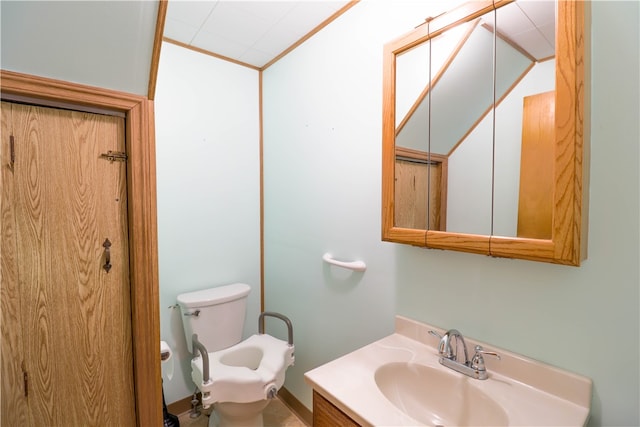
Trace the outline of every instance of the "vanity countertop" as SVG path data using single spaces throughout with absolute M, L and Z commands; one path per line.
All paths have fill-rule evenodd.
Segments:
M 505 412 L 511 426 L 581 426 L 587 423 L 590 408 L 592 383 L 590 379 L 545 364 L 465 337 L 471 355 L 475 345 L 482 345 L 485 350 L 500 353 L 501 361 L 486 357 L 485 361 L 489 375 L 488 380 L 476 380 L 440 365 L 437 347 L 439 339 L 428 334 L 431 329 L 441 334 L 446 331 L 397 315 L 395 333 L 305 373 L 306 382 L 333 404 L 362 426 L 408 426 L 420 424 L 399 409 L 385 397 L 376 384 L 375 373 L 378 368 L 389 363 L 400 362 L 424 365 L 434 369 L 444 370 L 451 375 L 456 376 L 455 381 L 469 381 L 497 403 Z

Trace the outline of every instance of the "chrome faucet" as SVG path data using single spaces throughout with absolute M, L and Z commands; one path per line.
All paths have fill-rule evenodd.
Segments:
M 474 347 L 475 353 L 471 360 L 469 360 L 466 344 L 462 335 L 457 329 L 450 329 L 443 336 L 430 329 L 429 334 L 436 336 L 440 339 L 438 350 L 440 357 L 439 362 L 443 365 L 456 371 L 476 379 L 485 380 L 488 376 L 485 365 L 483 355 L 489 355 L 494 356 L 500 359 L 500 356 L 496 352 L 485 351 L 482 347 L 478 345 Z M 459 341 L 462 343 L 464 357 L 464 361 L 458 360 Z M 451 345 L 452 340 L 455 340 L 455 350 Z
M 468 353 L 467 349 L 466 344 L 462 335 L 458 330 L 454 329 L 450 329 L 441 338 L 439 345 L 439 351 L 440 355 L 456 362 L 460 363 L 457 358 L 459 342 L 461 342 L 463 347 L 464 353 L 464 365 L 468 364 Z M 455 352 L 453 349 L 451 343 L 452 339 L 455 339 Z

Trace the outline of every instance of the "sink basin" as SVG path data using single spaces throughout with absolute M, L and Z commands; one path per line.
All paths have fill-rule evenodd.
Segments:
M 445 332 L 430 325 L 396 316 L 396 332 L 305 373 L 305 380 L 323 397 L 359 425 L 376 426 L 413 427 L 417 425 L 454 427 L 452 426 L 586 426 L 588 421 L 592 398 L 592 383 L 590 379 L 503 349 L 492 348 L 489 344 L 471 339 L 465 340 L 470 349 L 477 345 L 500 352 L 501 360 L 488 363 L 489 376 L 488 380 L 476 380 L 439 364 L 438 340 L 428 331 Z
M 503 426 L 510 424 L 508 418 L 503 409 L 477 386 L 471 383 L 476 380 L 460 375 L 449 373 L 440 369 L 415 363 L 403 362 L 395 362 L 382 365 L 375 371 L 375 381 L 379 389 L 388 400 L 404 413 L 423 425 L 434 426 Z

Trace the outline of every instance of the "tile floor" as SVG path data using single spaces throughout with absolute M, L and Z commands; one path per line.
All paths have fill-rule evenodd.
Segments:
M 308 427 L 305 423 L 294 414 L 290 410 L 280 399 L 277 398 L 272 400 L 263 413 L 264 427 Z M 197 418 L 191 418 L 189 412 L 179 415 L 180 427 L 207 427 L 211 410 L 201 411 L 201 415 Z

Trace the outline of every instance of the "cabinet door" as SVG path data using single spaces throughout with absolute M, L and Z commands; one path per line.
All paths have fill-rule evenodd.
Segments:
M 317 392 L 314 389 L 313 394 L 313 427 L 333 427 L 337 426 L 346 427 L 360 427 L 357 423 Z
M 2 199 L 2 425 L 117 425 L 135 425 L 127 221 L 126 180 L 126 163 L 108 161 L 99 155 L 108 151 L 124 151 L 124 118 L 8 103 L 2 102 L 2 118 L 3 140 Z M 107 238 L 110 244 L 108 253 L 103 244 Z M 108 257 L 111 265 L 108 272 L 104 267 Z

